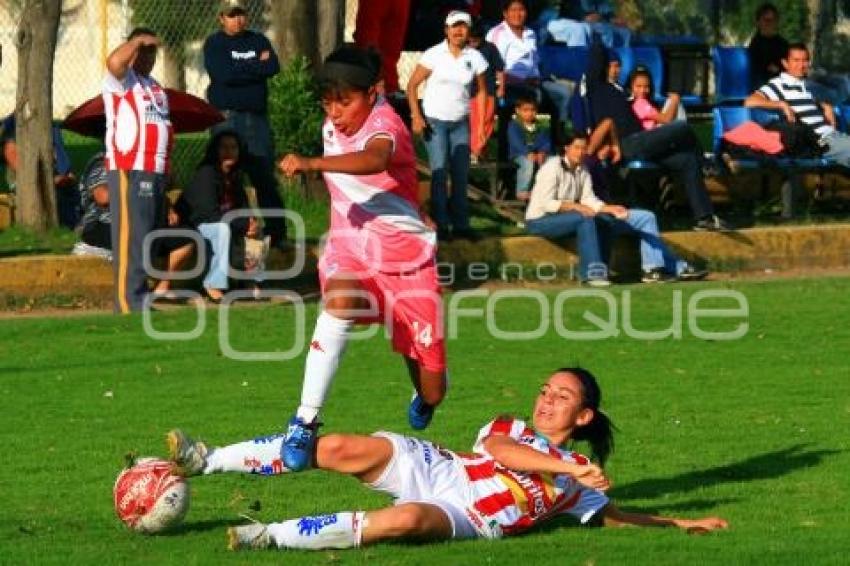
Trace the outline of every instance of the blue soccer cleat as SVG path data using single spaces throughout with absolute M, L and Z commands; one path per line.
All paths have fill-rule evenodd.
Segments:
M 301 471 L 311 467 L 315 450 L 319 424 L 316 420 L 306 424 L 302 418 L 296 416 L 290 420 L 281 450 L 281 454 L 284 466 L 291 471 Z
M 424 402 L 418 393 L 414 393 L 408 409 L 408 418 L 410 426 L 416 430 L 422 430 L 428 427 L 432 419 L 435 409 L 436 408 Z

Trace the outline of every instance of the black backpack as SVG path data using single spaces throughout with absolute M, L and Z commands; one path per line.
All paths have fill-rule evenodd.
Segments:
M 769 123 L 763 127 L 768 130 L 779 132 L 784 149 L 782 155 L 794 158 L 817 158 L 822 156 L 825 152 L 827 148 L 822 144 L 820 138 L 811 127 L 801 121 L 787 122 L 782 120 Z

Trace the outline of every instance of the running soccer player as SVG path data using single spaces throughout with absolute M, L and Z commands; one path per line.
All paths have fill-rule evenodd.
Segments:
M 311 171 L 322 171 L 331 197 L 331 217 L 329 233 L 319 267 L 323 304 L 308 351 L 300 406 L 289 423 L 282 451 L 283 462 L 289 470 L 303 470 L 312 464 L 317 433 L 318 416 L 355 323 L 386 322 L 391 332 L 393 349 L 403 356 L 416 390 L 408 411 L 409 424 L 416 430 L 427 427 L 446 390 L 445 355 L 442 322 L 442 303 L 435 262 L 435 233 L 422 218 L 418 201 L 415 156 L 409 131 L 390 105 L 375 92 L 380 73 L 380 57 L 374 52 L 345 45 L 328 56 L 319 75 L 319 87 L 326 118 L 322 128 L 324 156 L 313 158 L 290 154 L 281 159 L 280 168 L 288 176 Z
M 372 511 L 339 512 L 326 515 L 302 517 L 272 524 L 255 523 L 228 529 L 229 548 L 278 548 L 311 549 L 348 548 L 394 539 L 441 540 L 479 538 L 495 539 L 521 533 L 556 516 L 569 515 L 583 524 L 658 526 L 675 526 L 693 533 L 726 528 L 727 521 L 714 517 L 687 519 L 622 512 L 604 495 L 610 484 L 602 469 L 587 458 L 564 447 L 570 440 L 587 440 L 594 458 L 602 465 L 613 447 L 613 425 L 600 408 L 601 392 L 594 376 L 583 368 L 562 368 L 553 373 L 541 388 L 533 409 L 532 425 L 511 417 L 499 417 L 481 428 L 471 454 L 448 451 L 431 442 L 383 431 L 366 436 L 332 434 L 318 438 L 317 463 L 319 468 L 352 475 L 371 488 L 394 496 L 395 505 Z M 272 474 L 286 473 L 278 458 L 282 437 L 269 437 L 212 449 L 176 430 L 168 433 L 170 453 L 178 474 L 193 475 L 233 472 Z

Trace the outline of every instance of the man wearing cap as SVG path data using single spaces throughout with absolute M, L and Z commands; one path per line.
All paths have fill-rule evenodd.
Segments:
M 219 19 L 222 29 L 206 38 L 203 50 L 205 67 L 211 79 L 207 94 L 208 101 L 225 114 L 226 120 L 213 129 L 213 133 L 226 129 L 236 131 L 245 147 L 246 153 L 245 168 L 256 191 L 258 204 L 263 209 L 284 209 L 274 172 L 274 147 L 267 112 L 268 80 L 280 71 L 279 61 L 269 41 L 264 35 L 247 29 L 247 14 L 242 0 L 227 0 L 221 4 Z M 265 230 L 272 240 L 272 245 L 279 246 L 285 238 L 285 223 L 282 217 L 266 217 Z

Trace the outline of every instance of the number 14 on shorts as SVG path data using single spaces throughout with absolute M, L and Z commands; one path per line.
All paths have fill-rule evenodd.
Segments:
M 427 348 L 431 346 L 433 342 L 433 326 L 430 324 L 423 324 L 418 321 L 413 321 L 412 325 L 414 333 L 414 338 L 415 342 Z

